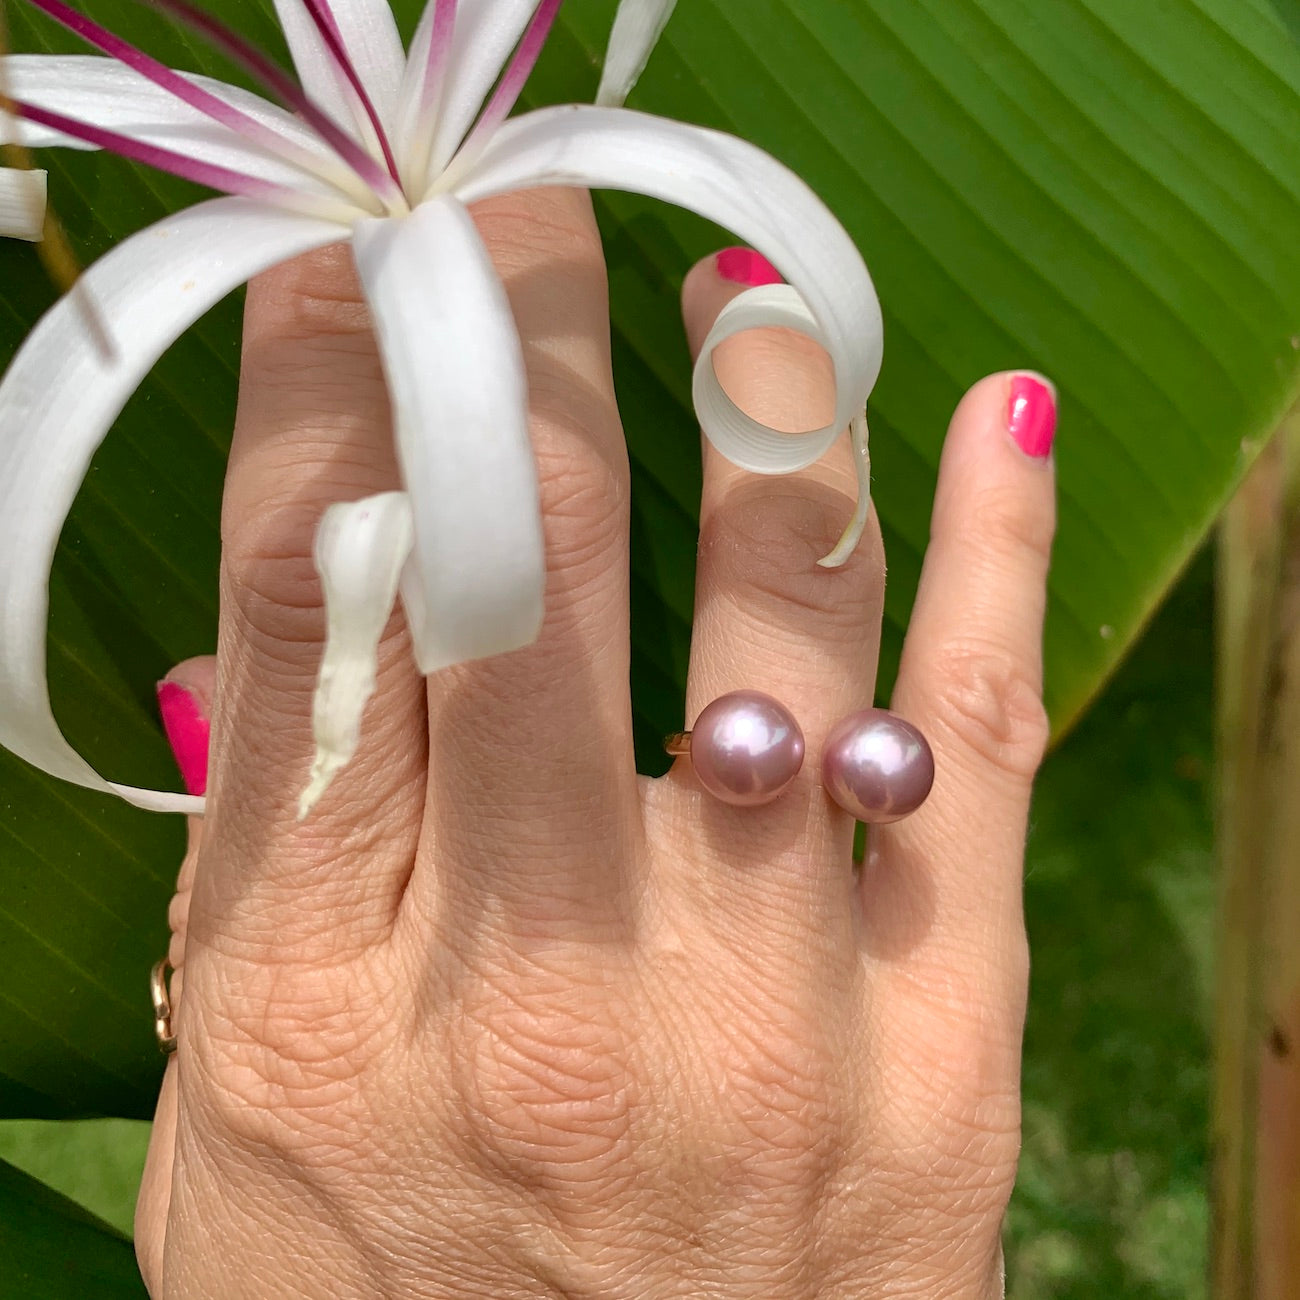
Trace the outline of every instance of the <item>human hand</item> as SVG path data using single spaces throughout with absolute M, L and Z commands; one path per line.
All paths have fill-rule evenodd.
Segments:
M 1027 980 L 1020 873 L 1030 789 L 1045 744 L 1040 645 L 1054 500 L 1043 389 L 1035 389 L 1039 441 L 1023 453 L 1007 430 L 1014 378 L 987 378 L 962 401 L 946 445 L 929 551 L 893 706 L 928 734 L 939 770 L 931 799 L 912 819 L 873 831 L 869 862 L 852 868 L 852 824 L 818 782 L 820 743 L 839 718 L 871 703 L 885 580 L 877 528 L 842 570 L 817 569 L 850 514 L 856 485 L 847 449 L 788 479 L 754 479 L 706 452 L 699 581 L 686 717 L 735 688 L 763 689 L 791 708 L 809 741 L 804 772 L 776 804 L 736 810 L 707 796 L 683 759 L 659 782 L 635 776 L 629 695 L 628 467 L 610 374 L 603 255 L 586 196 L 557 190 L 485 204 L 475 213 L 509 289 L 527 360 L 548 550 L 547 619 L 541 640 L 525 651 L 419 678 L 398 617 L 389 625 L 360 752 L 305 825 L 295 809 L 313 747 L 309 715 L 324 626 L 310 548 L 324 506 L 398 487 L 382 372 L 344 257 L 320 253 L 267 275 L 250 290 L 240 411 L 225 498 L 219 654 L 172 674 L 213 719 L 208 817 L 195 825 L 172 916 L 178 1050 L 167 1069 L 137 1217 L 137 1250 L 153 1297 L 824 1297 L 995 1297 L 1001 1289 L 999 1234 L 1019 1150 L 1019 1059 Z M 737 338 L 717 355 L 719 375 L 740 404 L 779 428 L 818 428 L 831 408 L 831 379 L 820 353 L 788 335 Z M 733 284 L 710 258 L 685 286 L 687 329 L 697 349 Z

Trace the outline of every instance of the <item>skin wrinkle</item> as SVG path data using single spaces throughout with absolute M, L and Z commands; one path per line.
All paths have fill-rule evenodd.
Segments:
M 244 1243 L 239 1281 L 232 1280 L 223 1294 L 232 1300 L 253 1299 L 271 1294 L 313 1297 L 324 1293 L 309 1284 L 313 1276 L 332 1282 L 330 1295 L 349 1294 L 349 1279 L 358 1275 L 370 1281 L 364 1254 L 354 1243 L 348 1214 L 339 1204 L 292 1177 L 283 1177 L 275 1183 L 275 1195 L 245 1207 L 236 1203 L 223 1203 L 217 1212 L 226 1222 L 231 1238 Z M 182 1149 L 186 1163 L 195 1168 L 193 1197 L 178 1210 L 183 1219 L 200 1220 L 211 1215 L 210 1198 L 202 1195 L 204 1187 L 218 1188 L 230 1177 L 225 1168 L 234 1160 L 237 1169 L 248 1162 L 246 1153 L 207 1150 L 190 1140 L 192 1135 L 182 1128 Z M 183 1293 L 208 1284 L 202 1263 L 189 1283 L 177 1281 L 174 1274 L 188 1271 L 189 1261 L 174 1254 L 168 1260 L 168 1286 Z M 323 1219 L 332 1225 L 339 1237 L 310 1252 L 301 1244 L 309 1239 L 310 1225 Z M 362 1285 L 351 1289 L 352 1295 L 384 1294 L 378 1278 L 371 1292 Z
M 387 427 L 342 410 L 324 438 L 285 417 L 293 392 L 248 398 L 228 512 L 237 571 L 263 549 L 281 569 L 252 607 L 225 599 L 214 729 L 213 798 L 190 904 L 183 1028 L 180 1127 L 162 1206 L 167 1239 L 146 1218 L 136 1240 L 164 1257 L 165 1300 L 259 1295 L 525 1300 L 858 1300 L 863 1295 L 987 1300 L 1018 1142 L 1017 1075 L 1025 966 L 1017 875 L 1028 782 L 994 779 L 976 754 L 939 754 L 946 782 L 903 834 L 877 836 L 860 886 L 849 867 L 850 824 L 827 800 L 815 772 L 821 736 L 837 715 L 870 697 L 884 571 L 876 529 L 845 571 L 812 572 L 847 517 L 852 481 L 843 451 L 814 472 L 760 485 L 709 458 L 689 710 L 721 690 L 754 683 L 784 696 L 809 733 L 807 768 L 779 804 L 742 815 L 703 796 L 685 764 L 660 783 L 636 778 L 630 759 L 626 452 L 613 403 L 599 246 L 585 200 L 544 195 L 539 253 L 523 199 L 483 225 L 492 240 L 523 240 L 500 256 L 538 392 L 532 419 L 547 498 L 548 620 L 536 647 L 421 681 L 406 661 L 400 618 L 390 623 L 362 752 L 307 828 L 289 820 L 310 745 L 307 717 L 321 620 L 304 572 L 314 497 L 392 465 Z M 763 387 L 746 390 L 746 349 L 733 347 L 739 397 L 798 415 L 827 399 L 801 353 L 764 352 Z M 250 297 L 260 347 L 303 329 L 297 314 L 346 312 L 346 286 L 297 308 Z M 1003 598 L 953 606 L 919 651 L 954 644 L 964 619 L 987 638 L 997 610 L 1029 602 L 1002 571 Z M 687 278 L 688 324 L 697 338 L 730 292 L 707 263 Z M 269 528 L 256 494 L 259 466 L 302 477 L 272 489 L 285 519 Z M 999 391 L 949 439 L 975 439 L 1001 399 Z M 972 545 L 967 569 L 949 556 L 948 583 L 982 571 Z M 1035 657 L 1026 641 L 1011 656 L 1030 682 Z M 1018 473 L 1021 462 L 984 459 L 979 473 Z M 923 719 L 940 745 L 958 744 L 942 719 Z M 304 435 L 329 466 L 294 452 Z M 913 674 L 936 669 L 913 645 Z
M 361 919 L 373 915 L 376 923 L 363 929 L 380 933 L 391 919 L 392 903 L 383 892 L 335 868 L 348 865 L 358 853 L 392 860 L 400 867 L 403 860 L 401 849 L 371 821 L 349 822 L 346 804 L 335 810 L 349 829 L 341 835 L 331 835 L 328 829 L 315 829 L 297 839 L 291 850 L 282 856 L 275 882 L 248 882 L 230 886 L 208 901 L 226 920 L 225 926 L 209 925 L 198 931 L 199 941 L 218 948 L 226 956 L 239 955 L 241 948 L 228 937 L 231 917 L 249 915 L 244 927 L 263 929 L 256 919 L 258 899 L 270 904 L 300 900 L 294 922 L 268 917 L 265 943 L 244 954 L 262 961 L 279 962 L 274 950 L 296 951 L 300 958 L 322 951 L 318 940 L 333 941 L 323 949 L 327 958 L 350 933 L 356 937 Z M 423 804 L 423 782 L 402 791 L 389 788 L 371 802 L 371 808 L 391 809 L 393 816 L 410 815 Z M 370 946 L 362 942 L 356 951 L 364 952 Z
M 1037 685 L 1027 680 L 1018 667 L 993 654 L 958 644 L 947 647 L 934 672 L 947 683 L 945 696 L 940 702 L 951 730 L 984 771 L 991 769 L 1029 786 L 1040 764 L 1050 739 L 1051 727 Z

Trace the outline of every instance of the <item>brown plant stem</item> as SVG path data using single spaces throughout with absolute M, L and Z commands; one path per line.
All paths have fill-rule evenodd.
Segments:
M 1300 1294 L 1300 413 L 1293 409 L 1224 515 L 1219 537 L 1218 698 L 1220 896 L 1214 1118 L 1212 1293 L 1216 1300 L 1292 1300 Z

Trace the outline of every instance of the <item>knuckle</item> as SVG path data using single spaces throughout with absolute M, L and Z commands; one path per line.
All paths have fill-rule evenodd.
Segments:
M 268 495 L 256 516 L 224 530 L 221 567 L 221 601 L 243 636 L 258 641 L 257 649 L 297 673 L 304 653 L 313 658 L 319 651 L 325 632 L 324 597 L 314 557 L 315 535 L 327 503 L 366 496 L 367 488 L 333 489 L 330 484 L 315 482 L 302 494 L 294 497 L 292 485 L 281 489 L 282 495 Z M 399 621 L 390 623 L 383 642 L 391 638 L 401 625 Z M 326 500 L 313 499 L 320 493 Z
M 385 412 L 387 391 L 368 309 L 351 266 L 320 265 L 308 258 L 310 265 L 291 263 L 270 273 L 250 291 L 250 308 L 246 325 L 237 426 L 255 421 L 259 429 L 282 431 L 309 430 L 315 425 L 329 430 L 345 422 L 343 414 L 365 409 Z
M 463 1112 L 460 1125 L 476 1160 L 527 1187 L 553 1190 L 605 1180 L 629 1164 L 633 1106 L 633 1084 L 621 1032 L 611 1014 L 597 1014 L 582 990 L 552 990 L 547 996 L 489 995 L 467 1010 L 447 1056 L 452 1092 Z
M 1020 1151 L 1020 1105 L 1009 1090 L 998 1096 L 986 1095 L 975 1104 L 964 1101 L 937 1113 L 936 1120 L 941 1153 L 933 1166 L 933 1176 L 944 1186 L 951 1209 L 959 1216 L 975 1221 L 991 1213 L 1000 1215 L 1010 1198 Z
M 606 281 L 606 267 L 600 242 L 588 207 L 568 190 L 543 189 L 495 197 L 473 206 L 475 224 L 505 281 L 533 271 L 539 262 L 563 262 L 567 274 L 580 270 L 595 278 L 598 287 Z
M 345 453 L 348 440 L 377 426 L 387 427 L 389 405 L 388 392 L 376 346 L 368 330 L 344 337 L 304 324 L 263 342 L 243 359 L 236 439 L 252 424 L 260 435 L 270 434 L 282 442 L 289 469 L 296 463 L 308 464 L 305 453 Z
M 315 340 L 322 338 L 344 341 L 360 336 L 370 343 L 370 317 L 350 253 L 344 245 L 335 245 L 287 262 L 257 277 L 250 287 L 250 316 L 246 360 L 256 365 L 266 352 L 266 343 Z
M 220 1000 L 207 993 L 205 967 L 205 997 L 191 999 L 197 1023 L 187 1026 L 186 1045 L 196 1058 L 193 1077 L 202 1081 L 200 1102 L 212 1120 L 213 1131 L 240 1150 L 269 1155 L 289 1163 L 307 1163 L 313 1151 L 350 1146 L 362 1125 L 357 1118 L 368 1107 L 365 1082 L 370 1063 L 381 1053 L 376 1040 L 386 1023 L 369 982 L 343 971 L 265 965 L 244 968 L 240 980 L 223 979 Z
M 323 597 L 312 554 L 317 512 L 299 505 L 270 507 L 247 527 L 232 531 L 223 542 L 221 601 L 245 636 L 259 640 L 258 650 L 278 657 L 275 647 L 294 647 L 295 662 L 305 650 L 316 651 L 324 632 Z
M 533 442 L 538 471 L 542 512 L 548 534 L 550 564 L 569 568 L 601 555 L 608 557 L 612 539 L 621 535 L 630 509 L 630 476 L 625 445 L 610 434 L 619 428 L 617 416 L 607 401 L 597 397 L 583 398 L 570 389 L 557 391 L 552 385 L 535 385 L 530 395 Z
M 817 563 L 833 549 L 854 509 L 853 504 L 844 494 L 814 483 L 804 483 L 798 491 L 758 488 L 747 483 L 732 490 L 701 522 L 700 564 L 708 567 L 718 590 L 761 597 L 778 611 L 817 616 L 823 633 L 861 639 L 865 614 L 883 587 L 884 563 L 878 528 L 874 523 L 856 554 L 840 569 L 824 569 Z
M 999 1205 L 1009 1194 L 1020 1146 L 1019 1037 L 996 1018 L 923 998 L 909 998 L 910 1023 L 900 1029 L 910 1050 L 900 1058 L 890 1086 L 897 1100 L 890 1117 L 898 1148 L 924 1156 L 925 1177 L 963 1198 L 966 1213 Z
M 1029 670 L 1012 655 L 984 646 L 957 644 L 948 647 L 935 664 L 931 678 L 938 696 L 933 705 L 940 723 L 969 753 L 995 770 L 1025 782 L 1033 779 L 1042 761 L 1050 738 L 1050 722 L 1037 684 Z
M 730 1183 L 773 1184 L 799 1189 L 812 1207 L 823 1197 L 842 1168 L 844 1153 L 854 1144 L 854 1107 L 843 1072 L 830 1049 L 816 1034 L 792 1033 L 789 1028 L 774 1030 L 759 1017 L 752 1032 L 735 1039 L 743 1051 L 727 1063 L 725 1110 L 739 1126 L 740 1140 L 730 1141 L 731 1154 L 723 1163 L 731 1166 Z
M 341 414 L 327 437 L 320 427 L 299 435 L 285 429 L 273 444 L 258 447 L 253 455 L 232 463 L 222 521 L 222 602 L 250 632 L 264 632 L 276 642 L 319 644 L 323 633 L 323 596 L 314 556 L 316 534 L 326 510 L 337 501 L 354 501 L 395 487 L 399 479 L 390 451 L 378 456 L 354 441 Z

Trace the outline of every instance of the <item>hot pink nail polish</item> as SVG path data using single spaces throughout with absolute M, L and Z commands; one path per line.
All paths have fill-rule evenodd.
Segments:
M 157 685 L 159 707 L 165 732 L 172 749 L 187 792 L 193 795 L 206 794 L 210 728 L 210 722 L 203 714 L 196 699 L 187 689 L 175 682 L 165 681 Z
M 1040 376 L 1024 373 L 1012 377 L 1008 417 L 1008 430 L 1024 453 L 1034 459 L 1045 459 L 1051 454 L 1057 425 L 1057 404 L 1055 390 Z
M 760 254 L 748 248 L 737 247 L 724 250 L 717 255 L 716 262 L 719 274 L 728 281 L 753 287 L 784 283 L 783 277 L 769 261 Z

